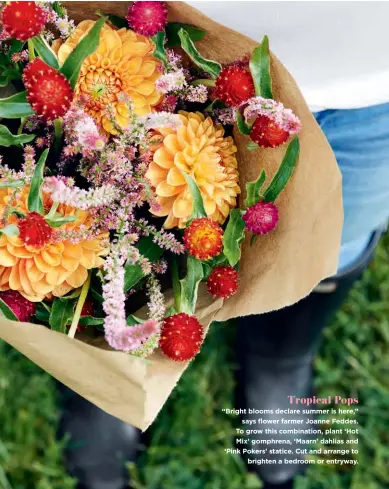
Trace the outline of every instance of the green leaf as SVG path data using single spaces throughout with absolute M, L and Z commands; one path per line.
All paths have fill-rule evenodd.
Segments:
M 268 202 L 274 202 L 280 193 L 284 188 L 288 182 L 292 174 L 298 160 L 299 153 L 300 149 L 300 144 L 297 135 L 289 144 L 282 162 L 277 172 L 274 176 L 272 180 L 264 194 L 264 200 Z
M 246 207 L 250 207 L 256 204 L 260 199 L 261 201 L 261 196 L 260 192 L 262 187 L 265 182 L 266 178 L 266 173 L 264 169 L 262 169 L 258 177 L 255 181 L 247 183 L 246 186 L 246 198 L 244 204 Z
M 248 136 L 250 134 L 251 130 L 251 129 L 247 124 L 245 121 L 243 116 L 239 110 L 235 110 L 237 126 L 241 134 Z
M 25 183 L 23 180 L 16 180 L 18 181 L 8 182 L 0 182 L 0 188 L 18 188 L 26 184 Z
M 163 250 L 155 243 L 151 237 L 144 237 L 138 242 L 136 246 L 141 254 L 151 262 L 159 260 L 163 253 Z M 136 285 L 144 276 L 141 266 L 138 264 L 126 264 L 125 267 L 124 290 L 126 292 Z
M 14 145 L 22 145 L 26 143 L 31 142 L 35 138 L 35 134 L 23 134 L 13 135 L 8 128 L 4 125 L 0 125 L 0 146 L 8 147 Z
M 215 110 L 219 109 L 223 109 L 227 108 L 226 104 L 222 101 L 218 99 L 215 99 L 212 103 L 205 108 L 204 111 L 207 112 L 213 113 L 214 111 Z
M 11 236 L 15 236 L 19 234 L 19 230 L 17 225 L 11 224 L 10 225 L 3 227 L 5 228 L 0 229 L 0 234 L 2 235 Z
M 35 51 L 38 55 L 45 63 L 53 68 L 58 70 L 59 64 L 57 56 L 43 37 L 39 35 L 32 38 L 32 41 Z
M 58 14 L 60 18 L 64 18 L 65 17 L 67 12 L 65 8 L 66 7 L 63 7 L 59 1 L 54 1 L 51 6 L 52 6 L 52 9 Z
M 203 269 L 203 278 L 204 280 L 208 279 L 208 278 L 212 272 L 213 269 L 211 265 L 207 263 L 202 263 Z
M 57 332 L 66 333 L 66 325 L 70 322 L 73 317 L 75 301 L 61 298 L 55 298 L 53 303 L 51 312 L 49 320 L 49 324 L 52 330 Z
M 18 119 L 24 117 L 30 116 L 34 114 L 34 112 L 27 100 L 26 90 L 24 91 L 3 99 L 0 99 L 0 118 L 13 119 Z
M 165 48 L 165 33 L 164 31 L 160 31 L 155 35 L 151 37 L 151 38 L 154 43 L 155 47 L 153 54 L 154 57 L 160 60 L 163 64 L 166 69 L 169 65 L 168 58 Z
M 144 321 L 141 319 L 132 314 L 131 314 L 126 318 L 127 325 L 132 326 L 143 323 Z
M 17 317 L 5 302 L 1 299 L 0 300 L 0 315 L 6 318 L 7 319 L 15 321 L 19 321 L 19 319 Z
M 188 256 L 187 261 L 187 274 L 184 279 L 180 280 L 181 290 L 180 312 L 184 312 L 191 315 L 194 314 L 197 302 L 198 288 L 199 285 L 204 276 L 203 273 L 203 266 L 202 262 L 198 260 L 191 256 Z
M 101 17 L 107 17 L 109 23 L 113 25 L 115 27 L 119 29 L 124 28 L 128 28 L 128 23 L 126 19 L 122 17 L 118 16 L 114 14 L 104 14 L 101 10 L 97 10 L 95 13 Z
M 223 238 L 223 252 L 231 266 L 235 266 L 239 262 L 241 255 L 241 248 L 240 244 L 244 238 L 245 230 L 245 223 L 242 217 L 242 213 L 240 209 L 233 209 L 230 213 L 229 219 Z
M 54 228 L 76 221 L 78 217 L 76 216 L 63 216 L 60 214 L 56 214 L 56 216 L 52 218 L 48 218 L 46 217 L 45 219 L 48 225 Z
M 79 321 L 78 323 L 79 325 L 88 326 L 94 326 L 103 325 L 104 323 L 104 318 L 98 318 L 90 316 L 81 316 Z
M 35 211 L 43 215 L 43 205 L 41 188 L 43 183 L 43 178 L 44 168 L 49 150 L 47 147 L 42 153 L 35 168 L 33 176 L 31 181 L 29 193 L 28 198 L 28 210 L 31 212 Z
M 205 36 L 206 32 L 201 29 L 191 25 L 177 22 L 169 22 L 166 27 L 166 33 L 167 41 L 166 46 L 170 48 L 174 47 L 178 47 L 181 45 L 180 41 L 179 32 L 182 27 L 185 30 L 193 43 L 201 40 Z
M 37 303 L 36 305 L 35 316 L 36 318 L 39 322 L 48 323 L 50 318 L 50 313 L 51 311 L 46 308 L 43 304 L 44 303 Z
M 246 147 L 247 150 L 250 151 L 256 150 L 260 148 L 258 144 L 253 141 L 251 141 L 251 143 L 250 141 Z
M 98 48 L 100 36 L 100 31 L 107 18 L 106 16 L 98 20 L 86 36 L 79 42 L 75 48 L 69 55 L 62 66 L 59 71 L 68 79 L 73 89 L 75 88 L 83 62 L 91 54 Z
M 187 182 L 192 196 L 193 202 L 192 212 L 191 215 L 191 219 L 194 219 L 204 217 L 208 217 L 205 210 L 202 196 L 200 191 L 196 183 L 193 178 L 184 172 L 182 173 Z
M 203 58 L 194 45 L 187 31 L 182 28 L 178 31 L 178 35 L 181 41 L 181 47 L 188 55 L 195 64 L 204 71 L 210 74 L 213 78 L 217 78 L 222 68 L 220 64 L 214 61 Z
M 14 54 L 22 51 L 25 44 L 25 41 L 20 41 L 16 39 L 12 39 L 9 50 L 6 52 L 10 60 L 12 58 L 10 57 Z
M 272 87 L 272 81 L 270 71 L 270 64 L 269 41 L 267 36 L 264 37 L 260 45 L 253 51 L 249 65 L 254 82 L 256 94 L 257 96 L 261 96 L 265 98 L 271 99 L 273 98 Z

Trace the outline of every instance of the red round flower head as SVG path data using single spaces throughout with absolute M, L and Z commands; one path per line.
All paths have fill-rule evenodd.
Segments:
M 224 102 L 228 106 L 238 106 L 243 102 L 247 101 L 250 98 L 255 96 L 255 89 L 253 80 L 251 74 L 245 67 L 237 65 L 231 65 L 221 70 L 221 71 L 216 81 L 216 88 L 214 93 L 216 97 Z
M 254 234 L 266 234 L 273 230 L 276 226 L 279 219 L 279 215 L 278 210 L 275 204 L 271 202 L 260 201 L 256 204 L 248 208 L 247 211 L 243 214 L 243 218 L 246 224 L 246 228 Z
M 219 224 L 211 219 L 207 218 L 199 218 L 193 220 L 191 224 L 186 229 L 184 235 L 184 241 L 185 247 L 189 254 L 200 260 L 208 260 L 220 254 L 222 247 L 222 243 L 223 231 Z
M 47 21 L 47 14 L 43 9 L 34 2 L 28 1 L 12 1 L 7 4 L 3 10 L 1 19 L 5 33 L 11 37 L 21 41 L 25 41 L 39 34 Z
M 52 237 L 53 230 L 47 223 L 43 217 L 37 212 L 28 213 L 26 217 L 19 220 L 17 224 L 19 231 L 19 237 L 23 242 L 26 245 L 33 248 L 41 248 L 50 242 Z
M 30 320 L 34 316 L 35 312 L 35 303 L 31 302 L 25 298 L 17 291 L 11 290 L 0 293 L 0 297 L 8 306 L 19 320 L 19 321 L 26 322 Z
M 49 66 L 40 59 L 38 57 L 28 64 L 23 73 L 23 79 L 27 92 L 27 98 L 35 113 L 47 121 L 53 120 L 64 115 L 70 107 L 73 96 L 73 92 L 70 84 L 64 75 Z
M 159 345 L 163 353 L 169 358 L 176 361 L 187 361 L 192 359 L 200 350 L 203 340 L 204 332 L 203 328 L 196 317 L 183 313 L 179 313 L 165 319 L 162 327 Z
M 148 36 L 153 36 L 164 29 L 167 24 L 167 18 L 168 12 L 166 4 L 164 1 L 134 1 L 130 7 L 126 18 L 130 26 L 136 33 Z
M 227 265 L 228 266 L 219 266 L 214 269 L 207 280 L 207 287 L 210 294 L 215 298 L 222 298 L 226 299 L 230 297 L 236 293 L 238 288 L 238 274 L 236 270 L 231 266 Z
M 269 147 L 273 148 L 279 146 L 287 141 L 290 135 L 289 132 L 281 128 L 278 124 L 268 117 L 261 114 L 255 121 L 252 127 L 250 134 L 250 138 L 256 143 L 260 146 L 265 148 Z

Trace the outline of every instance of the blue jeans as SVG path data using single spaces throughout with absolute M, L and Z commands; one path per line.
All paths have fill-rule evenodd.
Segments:
M 389 216 L 389 103 L 366 108 L 343 110 L 327 110 L 315 113 L 316 119 L 326 136 L 334 152 L 342 174 L 343 180 L 344 224 L 342 236 L 342 244 L 339 265 L 340 270 L 350 265 L 360 257 L 367 245 L 373 232 L 385 224 Z

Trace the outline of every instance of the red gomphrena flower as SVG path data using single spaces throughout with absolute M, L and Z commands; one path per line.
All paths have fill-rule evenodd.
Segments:
M 199 260 L 208 260 L 220 254 L 222 247 L 223 230 L 216 221 L 208 218 L 199 218 L 193 220 L 191 224 L 186 229 L 184 235 L 184 244 L 186 249 L 191 256 L 193 256 Z
M 21 41 L 25 41 L 39 34 L 43 29 L 47 20 L 47 14 L 41 7 L 34 2 L 30 1 L 12 1 L 7 3 L 2 12 L 1 19 L 4 31 L 11 37 Z
M 19 237 L 24 244 L 33 248 L 41 248 L 50 242 L 52 238 L 53 230 L 39 213 L 35 212 L 29 212 L 26 217 L 19 220 L 17 224 L 19 231 Z
M 253 80 L 251 74 L 248 69 L 240 65 L 231 65 L 222 69 L 216 81 L 216 86 L 214 95 L 228 106 L 236 107 L 250 98 L 255 96 L 255 89 Z
M 19 321 L 26 322 L 30 320 L 34 316 L 35 312 L 35 303 L 31 302 L 22 296 L 18 291 L 13 290 L 9 290 L 0 293 L 0 297 L 8 306 L 19 320 Z
M 187 361 L 192 359 L 200 350 L 204 335 L 204 330 L 196 317 L 183 313 L 179 313 L 165 319 L 162 327 L 159 345 L 163 353 L 169 358 L 176 361 Z
M 272 231 L 276 226 L 279 219 L 279 215 L 278 210 L 276 206 L 273 202 L 267 202 L 261 201 L 256 204 L 248 208 L 246 212 L 243 214 L 243 218 L 246 224 L 246 228 L 254 234 L 266 234 Z
M 214 269 L 207 280 L 207 287 L 210 294 L 215 298 L 221 298 L 226 299 L 230 297 L 236 293 L 238 288 L 238 273 L 232 266 L 228 265 L 226 266 L 219 266 Z
M 250 138 L 256 143 L 260 146 L 265 148 L 269 147 L 273 148 L 279 146 L 284 143 L 289 139 L 290 133 L 282 128 L 274 121 L 268 117 L 261 114 L 255 121 L 252 127 L 250 134 Z
M 153 36 L 164 29 L 167 24 L 167 18 L 168 12 L 166 4 L 164 1 L 134 1 L 130 7 L 126 18 L 131 29 L 133 29 L 136 33 L 144 35 L 149 37 Z
M 69 82 L 64 75 L 49 66 L 40 59 L 38 57 L 28 64 L 23 73 L 23 79 L 27 92 L 27 98 L 35 113 L 46 121 L 50 121 L 63 116 L 69 110 L 73 96 L 73 91 Z

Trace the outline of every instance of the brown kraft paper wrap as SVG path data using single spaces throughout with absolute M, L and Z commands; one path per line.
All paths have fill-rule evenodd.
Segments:
M 293 110 L 301 119 L 303 126 L 300 136 L 300 157 L 292 178 L 277 201 L 281 219 L 276 229 L 268 235 L 258 237 L 252 247 L 247 239 L 243 246 L 238 293 L 223 304 L 221 300 L 215 301 L 207 294 L 204 285 L 200 290 L 196 315 L 206 328 L 213 319 L 223 320 L 233 317 L 262 313 L 290 305 L 309 294 L 318 282 L 336 272 L 343 217 L 341 191 L 341 177 L 331 148 L 308 108 L 293 78 L 273 54 L 271 68 L 274 98 Z M 104 410 L 128 423 L 145 430 L 154 420 L 189 363 L 178 363 L 165 358 L 158 350 L 147 360 L 84 342 L 33 324 L 12 322 L 1 318 L 0 323 L 0 337 L 66 385 Z M 258 43 L 211 20 L 195 9 L 181 2 L 169 2 L 169 20 L 193 24 L 205 30 L 207 35 L 196 47 L 207 58 L 223 62 L 230 62 L 253 50 Z M 245 150 L 249 139 L 235 131 L 235 139 L 239 152 L 238 156 L 241 186 L 244 198 L 246 182 L 256 179 L 261 169 L 265 168 L 269 182 L 282 161 L 286 146 L 275 149 Z M 64 2 L 70 17 L 78 21 L 96 17 L 94 13 L 97 9 L 125 17 L 129 2 Z

